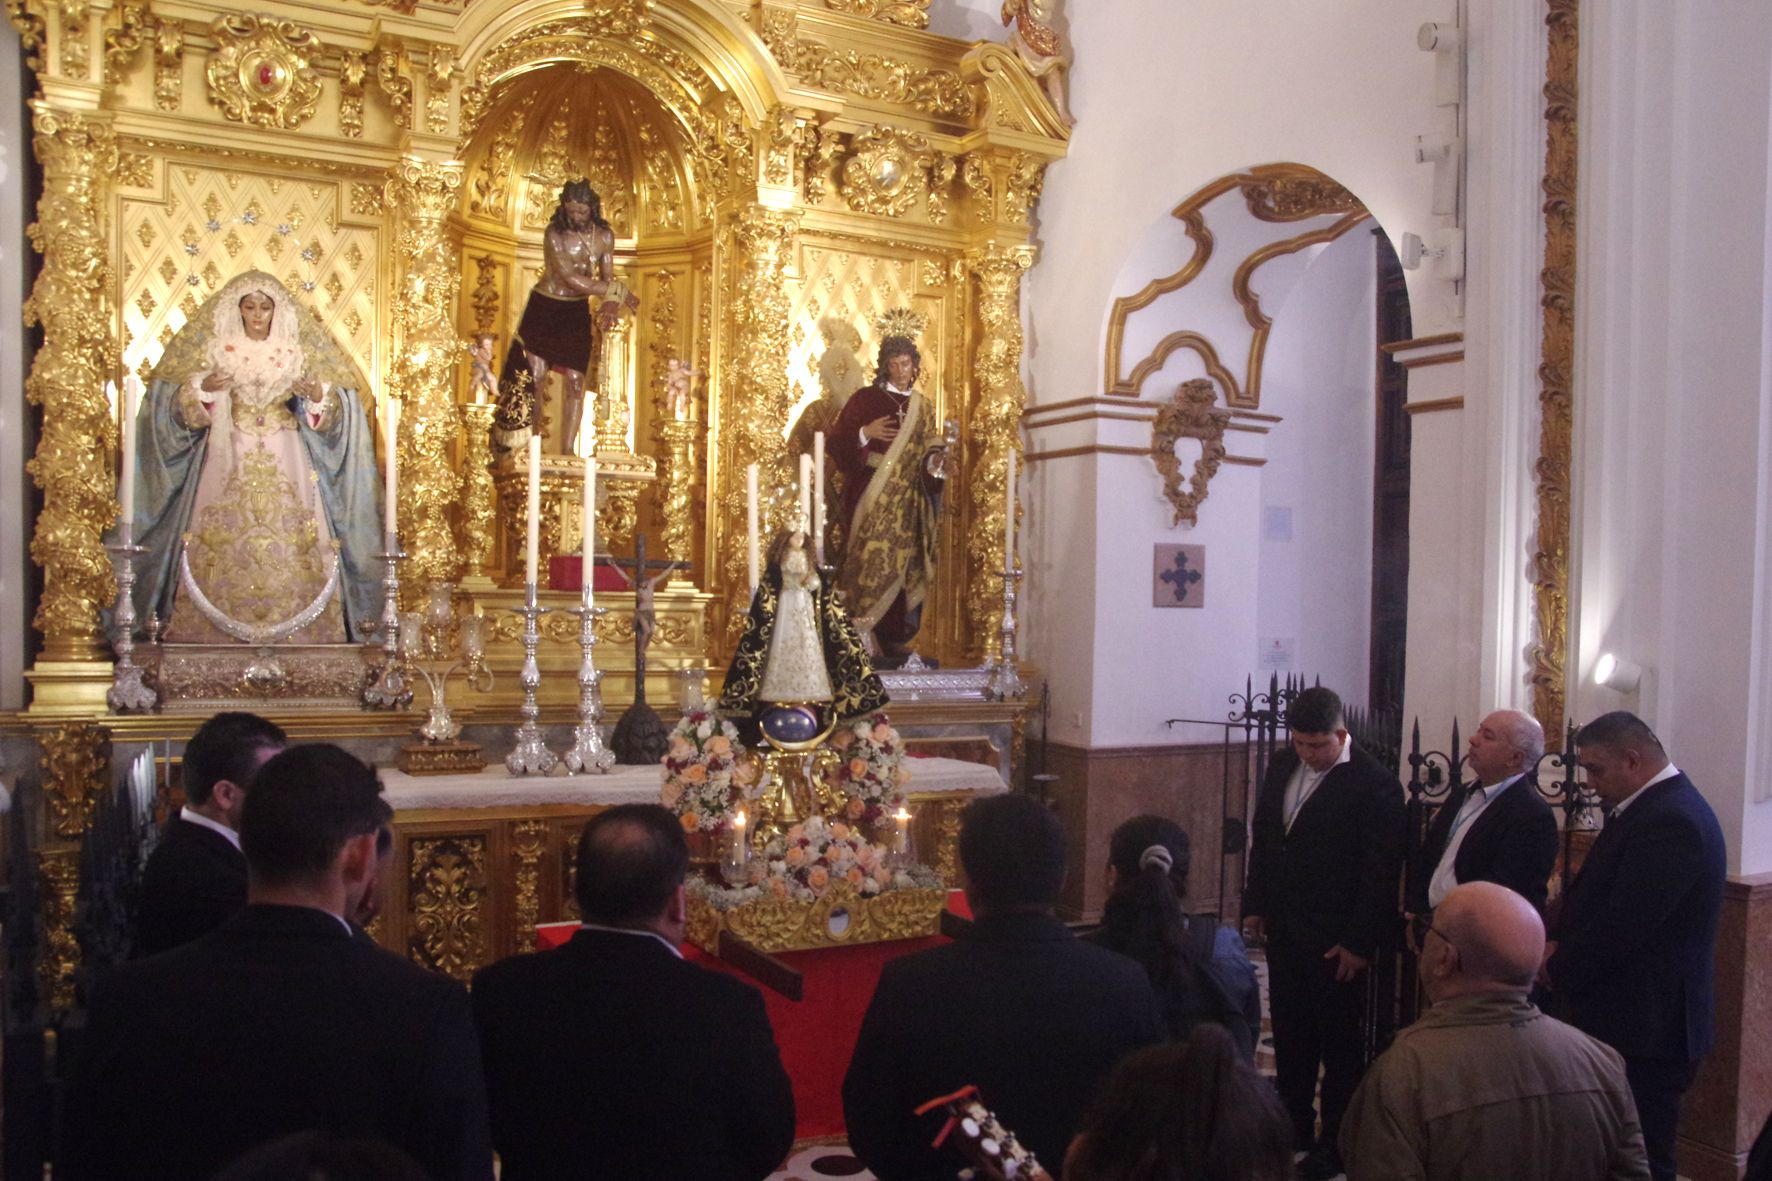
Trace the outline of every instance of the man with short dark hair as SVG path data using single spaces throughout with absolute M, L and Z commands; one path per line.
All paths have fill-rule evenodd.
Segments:
M 761 996 L 744 981 L 685 962 L 678 948 L 685 934 L 688 848 L 679 819 L 655 803 L 612 806 L 588 821 L 578 848 L 576 892 L 584 926 L 561 948 L 508 958 L 476 974 L 472 996 L 486 1067 L 493 1133 L 505 1181 L 581 1178 L 646 1178 L 650 1181 L 758 1181 L 779 1167 L 792 1145 L 795 1114 L 792 1094 Z
M 1715 814 L 1688 778 L 1673 765 L 1651 729 L 1631 713 L 1616 710 L 1593 720 L 1578 733 L 1575 745 L 1589 787 L 1611 811 L 1554 918 L 1545 975 L 1569 1022 L 1618 1050 L 1624 1059 L 1655 1181 L 1673 1181 L 1680 1100 L 1715 1041 L 1714 959 L 1726 863 L 1723 836 Z
M 1647 1181 L 1649 1174 L 1632 1095 L 1619 1054 L 1595 1039 L 1542 1013 L 1526 998 L 1545 947 L 1543 925 L 1532 903 L 1513 891 L 1489 881 L 1453 887 L 1420 931 L 1419 980 L 1432 1006 L 1371 1065 L 1352 1099 L 1340 1138 L 1350 1181 L 1487 1181 L 1503 1178 L 1586 1178 L 1595 1181 Z
M 374 771 L 338 747 L 321 745 L 288 749 L 261 767 L 243 805 L 240 833 L 249 875 L 249 906 L 213 933 L 162 955 L 126 965 L 100 981 L 93 993 L 82 1051 L 72 1072 L 58 1178 L 92 1181 L 183 1181 L 206 1176 L 257 1144 L 302 1130 L 383 1139 L 404 1149 L 439 1181 L 484 1181 L 493 1175 L 480 1062 L 465 993 L 458 984 L 354 937 L 348 921 L 374 879 L 378 836 L 392 816 Z
M 1456 784 L 1434 818 L 1410 867 L 1405 906 L 1413 914 L 1430 913 L 1457 884 L 1479 881 L 1495 882 L 1517 892 L 1542 914 L 1557 853 L 1557 825 L 1548 803 L 1537 791 L 1536 766 L 1544 751 L 1544 733 L 1537 720 L 1521 711 L 1506 709 L 1490 712 L 1469 737 L 1467 762 L 1477 781 L 1471 785 Z
M 1337 1146 L 1340 1121 L 1364 1065 L 1364 973 L 1396 919 L 1404 833 L 1404 797 L 1397 777 L 1350 741 L 1339 696 L 1317 686 L 1297 693 L 1288 709 L 1291 744 L 1273 755 L 1256 806 L 1242 912 L 1245 933 L 1266 938 L 1278 1089 L 1292 1119 L 1296 1148 L 1309 1151 L 1298 1172 L 1303 1181 L 1326 1181 L 1342 1171 Z M 1321 1138 L 1315 1134 L 1319 1069 L 1321 1073 Z
M 977 922 L 953 943 L 889 962 L 867 1011 L 842 1089 L 850 1148 L 881 1181 L 952 1177 L 952 1162 L 929 1145 L 941 1121 L 913 1115 L 918 1105 L 970 1085 L 1050 1171 L 1058 1169 L 1081 1115 L 1116 1062 L 1128 1053 L 1165 1037 L 1160 1010 L 1143 968 L 1134 960 L 1077 939 L 1052 913 L 1065 877 L 1065 837 L 1057 819 L 1046 807 L 1023 795 L 1002 795 L 973 801 L 963 815 L 959 847 L 962 882 Z
M 250 781 L 261 766 L 286 746 L 285 731 L 268 720 L 247 712 L 220 712 L 203 723 L 187 742 L 181 766 L 185 805 L 166 825 L 144 868 L 136 916 L 133 955 L 138 958 L 157 954 L 207 934 L 243 909 L 247 900 L 247 871 L 238 836 L 241 811 Z

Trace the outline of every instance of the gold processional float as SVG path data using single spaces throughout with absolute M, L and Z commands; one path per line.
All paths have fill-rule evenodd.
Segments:
M 1023 715 L 1014 649 L 1013 481 L 1023 406 L 1020 286 L 1034 256 L 1029 223 L 1047 165 L 1066 151 L 1062 61 L 1043 0 L 1006 5 L 1009 44 L 967 43 L 927 32 L 927 0 L 387 2 L 216 4 L 7 2 L 37 84 L 29 105 L 43 189 L 30 235 L 43 263 L 25 314 L 42 332 L 26 388 L 42 422 L 30 473 L 43 494 L 29 552 L 42 573 L 31 703 L 15 722 L 41 744 L 48 827 L 39 855 L 57 998 L 71 995 L 70 930 L 81 843 L 111 774 L 108 743 L 184 738 L 199 714 L 230 705 L 273 714 L 296 735 L 360 744 L 412 734 L 412 689 L 429 708 L 402 758 L 415 771 L 473 765 L 461 725 L 483 737 L 519 721 L 517 770 L 540 769 L 536 727 L 598 719 L 603 704 L 699 699 L 705 673 L 737 651 L 752 605 L 746 538 L 746 472 L 756 470 L 756 534 L 771 542 L 795 524 L 798 458 L 872 372 L 883 336 L 915 327 L 924 415 L 943 443 L 949 493 L 929 522 L 934 567 L 910 670 L 885 674 L 908 745 L 1019 748 Z M 599 196 L 616 314 L 600 325 L 585 379 L 585 429 L 567 429 L 555 371 L 529 413 L 540 453 L 510 443 L 508 387 L 519 324 L 548 265 L 546 236 L 566 184 L 582 177 Z M 136 484 L 196 509 L 177 539 L 117 528 L 125 420 L 138 386 L 149 401 L 133 424 Z M 634 582 L 622 593 L 552 590 L 578 536 L 593 533 Z M 246 306 L 213 310 L 222 289 L 252 273 L 300 315 L 256 336 Z M 777 782 L 789 782 L 836 726 L 826 717 L 769 748 Z M 342 455 L 276 451 L 278 431 L 297 420 L 343 427 Z M 213 447 L 182 459 L 151 415 L 163 403 L 170 422 L 209 424 Z M 364 508 L 362 472 L 385 476 L 386 526 Z M 830 811 L 802 794 L 775 818 L 810 823 Z M 569 760 L 594 771 L 608 753 L 579 732 Z M 225 353 L 237 370 L 222 392 L 203 387 Z M 256 579 L 229 562 L 250 534 Z M 637 552 L 646 538 L 663 554 L 668 581 Z M 217 416 L 231 416 L 236 450 L 224 456 Z M 842 550 L 845 520 L 815 535 Z M 365 579 L 373 582 L 373 609 L 352 608 Z M 585 456 L 598 471 L 585 519 Z

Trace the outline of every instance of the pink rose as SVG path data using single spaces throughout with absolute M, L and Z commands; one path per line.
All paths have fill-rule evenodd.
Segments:
M 848 748 L 854 742 L 854 735 L 848 730 L 842 730 L 831 736 L 831 746 L 840 751 Z
M 680 782 L 674 780 L 667 780 L 662 789 L 662 802 L 665 807 L 675 809 L 683 794 L 683 788 Z
M 694 753 L 694 747 L 680 736 L 672 738 L 667 756 L 676 760 L 682 760 L 690 758 Z
M 843 823 L 839 822 L 832 826 L 831 834 L 833 839 L 837 841 L 844 841 L 848 839 L 850 834 L 849 826 Z
M 861 819 L 865 813 L 866 805 L 860 797 L 852 797 L 848 802 L 846 809 L 847 813 L 851 820 Z
M 865 870 L 871 870 L 875 863 L 877 856 L 876 846 L 870 844 L 864 844 L 856 852 L 856 862 Z
M 871 737 L 876 744 L 886 744 L 892 737 L 892 731 L 889 725 L 884 722 L 878 722 L 873 726 Z
M 852 866 L 848 871 L 846 875 L 846 880 L 853 886 L 859 887 L 864 879 L 864 872 L 858 867 Z
M 807 877 L 808 885 L 816 891 L 823 890 L 829 883 L 829 872 L 822 866 L 814 866 L 809 872 Z
M 803 848 L 797 845 L 788 847 L 784 856 L 785 861 L 789 866 L 797 867 L 804 863 L 806 856 Z
M 704 748 L 711 755 L 721 755 L 729 753 L 732 749 L 730 741 L 722 735 L 715 735 L 706 741 Z
M 892 870 L 884 864 L 880 864 L 875 869 L 873 875 L 874 879 L 883 890 L 890 885 L 893 877 Z
M 692 764 L 683 771 L 682 777 L 687 784 L 697 785 L 706 781 L 708 774 L 707 767 L 701 764 Z
M 769 891 L 772 898 L 779 899 L 786 899 L 789 895 L 785 879 L 776 876 L 769 881 Z
M 795 824 L 786 832 L 786 841 L 790 844 L 798 843 L 804 840 L 805 834 L 803 824 Z

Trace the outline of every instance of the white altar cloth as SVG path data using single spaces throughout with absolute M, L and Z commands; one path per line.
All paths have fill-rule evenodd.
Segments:
M 499 764 L 474 774 L 413 776 L 392 767 L 379 768 L 386 798 L 395 811 L 422 809 L 512 808 L 552 804 L 605 805 L 658 802 L 663 779 L 662 766 L 620 765 L 603 775 L 513 777 Z M 910 776 L 904 788 L 913 795 L 968 793 L 987 796 L 1008 790 L 998 771 L 983 764 L 938 757 L 905 759 Z

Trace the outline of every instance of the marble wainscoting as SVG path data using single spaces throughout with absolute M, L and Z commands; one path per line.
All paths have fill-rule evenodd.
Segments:
M 1214 744 L 1085 749 L 1053 743 L 1047 750 L 1049 768 L 1057 777 L 1049 792 L 1069 838 L 1069 871 L 1061 908 L 1066 919 L 1097 919 L 1106 897 L 1104 877 L 1110 834 L 1124 820 L 1143 813 L 1160 814 L 1178 822 L 1193 840 L 1187 904 L 1189 911 L 1237 914 L 1244 871 L 1243 849 L 1221 857 L 1225 815 L 1246 819 L 1252 797 L 1243 765 L 1246 755 L 1241 743 L 1229 748 Z
M 1772 1043 L 1772 873 L 1733 877 L 1726 881 L 1715 961 L 1716 978 L 1717 1047 L 1704 1063 L 1682 1106 L 1678 1158 L 1681 1175 L 1694 1181 L 1735 1181 L 1742 1176 L 1747 1154 L 1772 1108 L 1772 1057 L 1765 1052 Z

